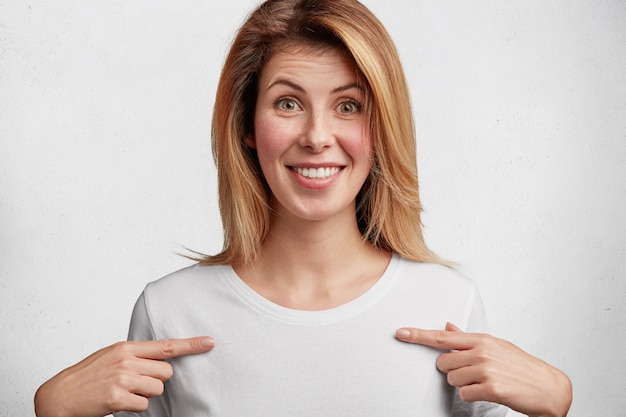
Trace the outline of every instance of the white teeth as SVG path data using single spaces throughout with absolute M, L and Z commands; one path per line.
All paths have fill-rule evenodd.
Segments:
M 337 167 L 331 167 L 309 168 L 304 168 L 294 167 L 293 169 L 298 173 L 304 177 L 313 179 L 318 178 L 323 179 L 331 176 L 337 173 L 340 169 Z

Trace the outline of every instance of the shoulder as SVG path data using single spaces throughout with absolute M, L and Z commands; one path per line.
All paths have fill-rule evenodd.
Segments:
M 480 326 L 475 326 L 472 320 L 473 311 L 482 307 L 477 287 L 474 281 L 453 268 L 440 264 L 416 262 L 400 258 L 398 264 L 395 275 L 395 283 L 390 298 L 394 303 L 402 308 L 402 314 L 411 317 L 412 327 L 435 328 L 443 328 L 448 321 L 456 324 L 462 328 L 483 328 Z
M 145 289 L 144 293 L 147 298 L 173 298 L 186 297 L 208 291 L 222 281 L 220 277 L 227 273 L 230 267 L 220 265 L 208 266 L 195 264 L 169 274 L 155 281 L 148 283 Z
M 398 265 L 396 274 L 401 281 L 416 282 L 421 285 L 444 286 L 458 286 L 469 289 L 475 286 L 474 281 L 453 268 L 442 264 L 419 262 L 413 261 L 403 258 L 396 254 Z
M 225 279 L 232 270 L 229 266 L 206 266 L 197 264 L 172 273 L 148 284 L 139 299 L 134 313 L 135 325 L 131 325 L 131 331 L 140 332 L 146 332 L 141 327 L 150 327 L 154 338 L 160 339 L 176 337 L 190 337 L 197 334 L 203 334 L 202 325 L 206 325 L 208 320 L 215 320 L 225 303 L 230 302 L 229 294 L 233 291 L 229 290 Z
M 460 304 L 464 305 L 473 303 L 478 294 L 477 287 L 474 281 L 453 268 L 444 265 L 432 263 L 417 262 L 398 257 L 397 266 L 395 273 L 395 291 L 413 299 L 429 303 L 436 300 L 445 304 Z

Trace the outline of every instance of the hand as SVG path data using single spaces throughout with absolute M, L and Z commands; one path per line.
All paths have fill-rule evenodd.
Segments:
M 572 389 L 570 379 L 562 372 L 543 361 L 529 354 L 507 341 L 487 335 L 463 332 L 452 324 L 448 323 L 444 331 L 409 328 L 398 329 L 395 336 L 402 341 L 453 351 L 439 355 L 437 362 L 438 369 L 447 374 L 448 383 L 459 388 L 459 396 L 465 401 L 483 401 L 496 402 L 532 417 L 562 417 L 566 416 L 572 401 Z
M 215 342 L 209 337 L 196 337 L 187 339 L 176 339 L 136 342 L 121 342 L 98 351 L 77 364 L 59 373 L 41 386 L 35 396 L 35 412 L 38 417 L 100 417 L 119 411 L 142 412 L 148 407 L 148 398 L 163 394 L 164 382 L 174 374 L 171 365 L 163 360 L 180 356 L 207 352 L 213 348 Z

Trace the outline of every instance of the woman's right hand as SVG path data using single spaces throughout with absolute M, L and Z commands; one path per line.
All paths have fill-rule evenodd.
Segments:
M 120 342 L 98 351 L 77 364 L 64 370 L 43 384 L 38 390 L 35 396 L 35 412 L 37 417 L 100 417 L 119 411 L 142 412 L 148 407 L 148 398 L 162 395 L 164 387 L 163 383 L 173 375 L 172 365 L 163 360 L 181 356 L 207 352 L 213 348 L 214 340 L 209 337 L 196 337 L 187 339 L 175 339 L 134 342 Z

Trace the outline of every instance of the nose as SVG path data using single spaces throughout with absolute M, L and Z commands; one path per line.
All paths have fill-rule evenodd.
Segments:
M 300 145 L 312 152 L 318 153 L 331 146 L 334 142 L 334 135 L 332 131 L 331 124 L 323 115 L 318 113 L 319 114 L 312 114 L 309 119 L 301 136 Z

